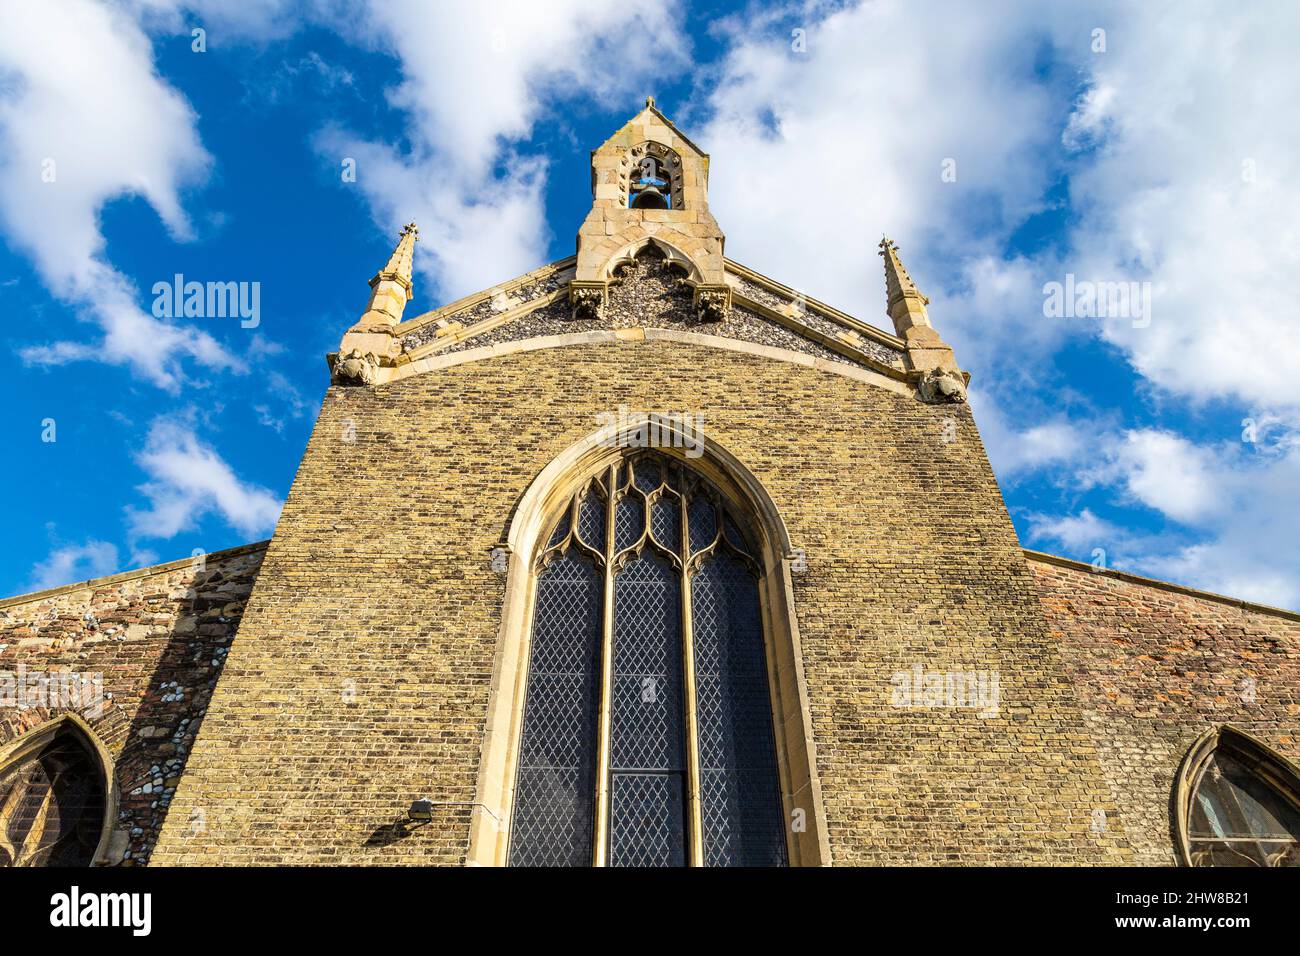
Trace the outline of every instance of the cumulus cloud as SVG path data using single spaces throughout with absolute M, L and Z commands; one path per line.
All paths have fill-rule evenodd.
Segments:
M 112 543 L 92 539 L 80 544 L 59 546 L 33 568 L 28 588 L 33 591 L 57 587 L 67 584 L 103 576 L 116 572 L 119 566 L 118 550 Z
M 1013 481 L 1019 476 L 1053 466 L 1076 464 L 1092 447 L 1089 435 L 1082 426 L 1061 415 L 1020 427 L 991 396 L 977 389 L 971 389 L 970 400 L 989 459 L 1002 482 Z
M 242 481 L 216 450 L 199 439 L 187 417 L 163 417 L 153 420 L 144 449 L 137 455 L 137 462 L 151 479 L 137 489 L 149 500 L 147 510 L 126 508 L 131 541 L 143 538 L 171 538 L 184 531 L 194 530 L 206 515 L 215 514 L 240 533 L 250 538 L 273 530 L 283 503 L 271 492 L 259 486 Z
M 1036 514 L 1030 537 L 1070 549 L 1113 542 L 1146 572 L 1294 605 L 1300 595 L 1300 535 L 1286 534 L 1290 518 L 1266 518 L 1277 502 L 1300 499 L 1300 482 L 1289 454 L 1260 454 L 1192 439 L 1158 423 L 1164 399 L 1195 412 L 1216 403 L 1239 403 L 1281 447 L 1300 433 L 1300 326 L 1293 314 L 1299 296 L 1300 126 L 1285 121 L 1300 93 L 1291 40 L 1300 27 L 1300 9 L 1286 3 L 1228 8 L 1206 2 L 1062 6 L 881 3 L 792 4 L 721 25 L 730 48 L 697 106 L 710 119 L 698 137 L 713 154 L 712 209 L 729 236 L 730 255 L 889 328 L 875 238 L 885 231 L 901 242 L 905 263 L 931 300 L 930 317 L 975 377 L 974 405 L 991 459 L 1004 481 L 1041 480 L 1062 490 L 1062 514 Z M 1043 313 L 1043 285 L 1070 273 L 1082 281 L 1151 283 L 1150 323 L 1134 317 L 1052 318 Z M 1119 357 L 1137 371 L 1141 402 L 1100 391 L 1056 366 L 1058 357 L 1079 344 Z M 1105 519 L 1073 502 L 1086 489 L 1108 500 Z M 1136 527 L 1167 525 L 1160 535 L 1125 534 L 1126 518 Z M 804 30 L 805 47 L 792 48 L 791 29 Z M 1257 498 L 1264 486 L 1273 490 L 1272 505 Z M 950 158 L 955 182 L 940 175 Z M 1123 428 L 1121 414 L 1142 419 Z
M 338 126 L 323 129 L 316 143 L 322 155 L 339 164 L 347 156 L 357 161 L 357 180 L 377 222 L 391 229 L 413 217 L 420 223 L 422 243 L 417 248 L 417 268 L 433 281 L 441 298 L 453 298 L 534 268 L 544 261 L 548 236 L 543 197 L 547 160 L 520 147 L 543 116 L 556 117 L 567 102 L 612 105 L 644 92 L 663 71 L 686 66 L 685 47 L 674 2 L 658 0 L 629 5 L 593 0 L 564 0 L 543 4 L 517 0 L 498 0 L 434 12 L 416 0 L 368 4 L 350 21 L 375 45 L 398 58 L 400 80 L 388 91 L 389 101 L 407 118 L 387 141 L 367 139 Z
M 139 308 L 137 289 L 110 264 L 98 217 L 106 201 L 131 194 L 147 201 L 177 240 L 191 237 L 191 228 L 180 201 L 181 188 L 204 177 L 211 162 L 195 130 L 195 115 L 182 97 L 157 75 L 148 38 L 124 8 L 83 0 L 53 0 L 7 6 L 5 28 L 0 34 L 0 81 L 6 93 L 0 101 L 0 221 L 11 244 L 30 257 L 47 288 L 99 325 L 103 334 L 99 342 L 30 343 L 21 353 L 29 363 L 57 363 L 92 358 L 127 366 L 152 383 L 174 391 L 180 384 L 184 359 L 209 368 L 235 368 L 240 363 L 206 332 L 162 322 Z
M 1091 444 L 1100 462 L 1081 472 L 1081 484 L 1109 490 L 1112 505 L 1135 504 L 1158 511 L 1166 523 L 1159 531 L 1138 531 L 1120 522 L 1100 518 L 1087 508 L 1062 515 L 1035 513 L 1028 520 L 1028 542 L 1037 547 L 1059 546 L 1069 556 L 1087 560 L 1098 547 L 1106 553 L 1108 565 L 1286 608 L 1300 606 L 1300 581 L 1295 573 L 1293 557 L 1300 534 L 1300 512 L 1287 506 L 1300 486 L 1300 447 L 1286 440 L 1267 445 L 1219 443 L 1208 446 L 1164 430 L 1145 429 L 1094 436 Z
M 1082 277 L 1150 281 L 1154 292 L 1149 326 L 1118 319 L 1104 324 L 1102 332 L 1152 384 L 1195 402 L 1218 398 L 1289 410 L 1292 420 L 1300 423 L 1300 396 L 1292 385 L 1300 376 L 1300 323 L 1294 317 L 1300 295 L 1300 189 L 1300 126 L 1288 120 L 1300 95 L 1300 73 L 1294 69 L 1294 38 L 1300 31 L 1300 8 L 1288 3 L 1241 5 L 1151 3 L 1118 5 L 1099 19 L 1109 23 L 1107 52 L 1085 61 L 1094 86 L 1069 117 L 1069 129 L 1088 129 L 1099 144 L 1078 162 L 1070 181 L 1071 205 L 1081 212 L 1068 265 Z
M 1015 6 L 950 3 L 920 5 L 884 0 L 818 14 L 819 7 L 789 6 L 784 22 L 756 30 L 747 17 L 723 25 L 731 46 L 700 108 L 712 116 L 698 138 L 713 153 L 710 206 L 729 237 L 729 255 L 885 326 L 883 273 L 874 246 L 883 232 L 898 240 L 909 268 L 929 295 L 937 293 L 939 270 L 930 266 L 956 254 L 979 255 L 998 245 L 1007 231 L 1041 206 L 1052 172 L 1044 157 L 1057 137 L 1051 95 L 1032 75 L 1040 28 Z M 791 30 L 805 30 L 803 51 L 792 48 Z M 945 162 L 950 160 L 956 181 L 944 181 Z

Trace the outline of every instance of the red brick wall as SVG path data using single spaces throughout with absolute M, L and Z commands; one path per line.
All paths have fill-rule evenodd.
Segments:
M 30 677 L 72 670 L 83 676 L 102 675 L 103 704 L 77 708 L 113 756 L 120 801 L 109 861 L 134 866 L 148 860 L 241 617 L 265 550 L 265 542 L 208 555 L 202 562 L 187 560 L 0 602 L 0 672 Z M 17 706 L 11 701 L 0 703 L 0 749 L 69 708 L 62 706 Z
M 1061 654 L 1096 747 L 1138 864 L 1156 865 L 1174 863 L 1170 815 L 1174 775 L 1189 746 L 1214 724 L 1230 723 L 1268 743 L 1294 762 L 1300 762 L 1300 616 L 1147 584 L 1126 576 L 1041 561 L 1029 556 L 1051 632 L 1061 641 Z

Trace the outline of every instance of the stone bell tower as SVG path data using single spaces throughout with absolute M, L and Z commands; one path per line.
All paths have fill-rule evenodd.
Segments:
M 707 195 L 709 159 L 656 108 L 653 98 L 647 98 L 646 107 L 592 153 L 593 205 L 578 233 L 576 274 L 569 287 L 569 299 L 576 317 L 593 318 L 600 315 L 608 299 L 608 287 L 615 268 L 648 238 L 653 239 L 667 257 L 686 271 L 686 282 L 692 287 L 694 309 L 700 321 L 721 320 L 731 303 L 731 290 L 724 277 L 723 233 L 708 208 Z

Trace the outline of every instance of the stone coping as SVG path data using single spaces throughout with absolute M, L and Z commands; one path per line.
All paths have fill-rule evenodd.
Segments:
M 569 256 L 537 268 L 525 274 L 405 320 L 394 329 L 394 334 L 400 338 L 440 319 L 449 319 L 461 312 L 503 293 L 507 293 L 574 266 L 577 256 Z M 802 299 L 806 306 L 836 324 L 901 353 L 906 351 L 906 343 L 899 337 L 874 326 L 806 294 Z M 499 316 L 494 316 L 467 326 L 457 334 L 456 340 L 462 340 L 490 330 L 509 320 L 551 304 L 556 295 L 538 297 Z M 754 283 L 769 292 L 792 301 L 801 296 L 797 291 L 767 276 L 730 259 L 724 258 L 724 271 Z M 427 355 L 427 345 L 415 350 Z M 746 300 L 745 307 L 753 309 L 755 303 Z M 804 335 L 815 330 L 799 328 Z
M 1027 560 L 1048 564 L 1224 604 L 1235 606 L 1245 610 L 1300 622 L 1300 612 L 1258 603 L 1114 569 L 1098 568 L 1084 562 L 1022 547 L 1022 552 Z M 89 589 L 167 573 L 185 568 L 195 560 L 192 556 L 165 563 L 78 582 L 40 591 L 17 595 L 0 600 L 0 609 L 37 601 L 80 590 Z M 205 554 L 205 559 L 225 559 L 264 550 L 271 543 L 268 539 Z
M 12 596 L 0 601 L 0 609 L 42 600 L 68 593 L 149 577 L 183 569 L 196 561 L 194 556 L 70 584 L 45 590 Z M 246 553 L 250 554 L 265 549 L 270 543 L 269 539 L 262 541 L 238 546 L 214 552 L 208 552 L 203 555 L 205 561 L 235 557 Z
M 379 368 L 380 377 L 372 387 L 384 387 L 412 376 L 455 365 L 536 350 L 587 345 L 617 345 L 635 342 L 670 341 L 741 353 L 808 367 L 864 382 L 909 398 L 915 398 L 915 388 L 899 379 L 895 370 L 888 374 L 785 349 L 705 334 L 655 328 L 633 327 L 616 330 L 593 330 L 515 340 L 449 353 L 428 354 L 397 366 Z
M 1029 560 L 1084 572 L 1170 592 L 1230 605 L 1249 611 L 1300 622 L 1300 612 L 1288 610 L 1160 580 L 1110 568 L 1097 568 L 1087 563 L 1029 549 L 1022 548 L 1023 555 Z

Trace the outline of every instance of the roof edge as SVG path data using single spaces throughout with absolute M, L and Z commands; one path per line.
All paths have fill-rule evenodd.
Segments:
M 806 304 L 819 312 L 826 318 L 853 330 L 866 337 L 899 351 L 906 351 L 906 343 L 902 338 L 870 324 L 820 300 L 804 294 L 768 276 L 725 256 L 724 265 L 727 271 L 756 282 L 771 292 L 794 299 L 801 298 Z
M 1230 605 L 1252 612 L 1281 617 L 1290 620 L 1300 622 L 1300 612 L 1289 610 L 1160 580 L 1110 568 L 1099 568 L 1087 563 L 1022 547 L 1022 552 L 1026 559 L 1154 588 Z
M 419 314 L 401 323 L 394 328 L 394 334 L 400 338 L 439 319 L 471 307 L 491 298 L 498 294 L 509 292 L 521 286 L 545 277 L 576 263 L 576 255 L 570 255 L 544 265 L 514 278 L 470 294 L 454 301 Z
M 68 584 L 49 589 L 17 595 L 0 600 L 0 609 L 46 599 L 63 594 L 162 574 L 182 569 L 196 561 L 193 556 L 168 562 Z M 265 549 L 271 543 L 269 539 L 204 554 L 205 559 L 234 557 L 242 553 L 251 553 Z

